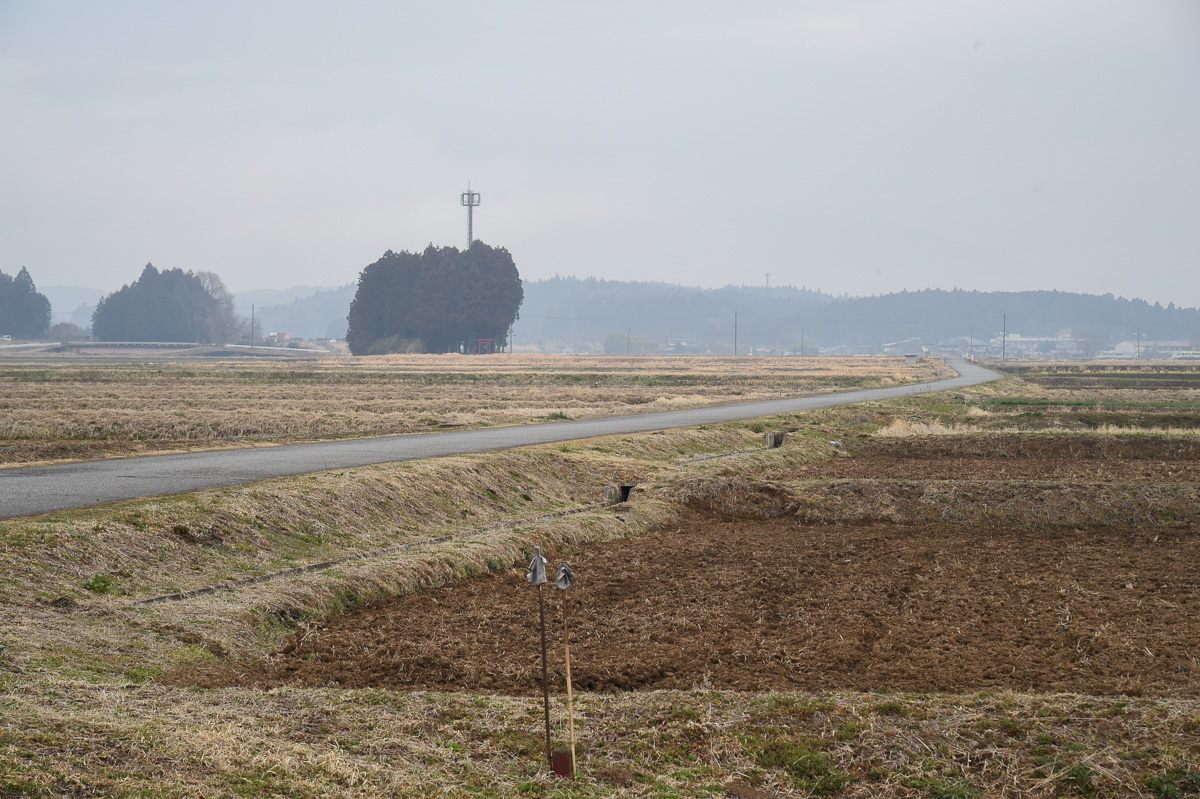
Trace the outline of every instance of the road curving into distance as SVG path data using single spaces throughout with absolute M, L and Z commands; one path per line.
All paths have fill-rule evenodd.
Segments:
M 959 373 L 957 377 L 917 384 L 777 400 L 760 401 L 682 410 L 572 421 L 268 447 L 114 459 L 44 466 L 0 469 L 0 519 L 99 505 L 124 500 L 168 495 L 329 470 L 492 451 L 619 434 L 646 432 L 724 422 L 963 388 L 999 379 L 1002 375 L 962 359 L 947 359 L 947 363 Z

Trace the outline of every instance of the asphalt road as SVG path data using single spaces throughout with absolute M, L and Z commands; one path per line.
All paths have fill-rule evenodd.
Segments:
M 723 405 L 695 409 L 540 424 L 271 447 L 103 460 L 47 466 L 0 469 L 0 519 L 104 504 L 117 501 L 190 492 L 312 472 L 498 450 L 596 437 L 718 423 L 961 388 L 998 379 L 1001 375 L 961 359 L 947 359 L 960 376 L 921 384 L 786 399 Z

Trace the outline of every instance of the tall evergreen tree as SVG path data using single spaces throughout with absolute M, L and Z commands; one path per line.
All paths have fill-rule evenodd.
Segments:
M 455 351 L 461 346 L 473 351 L 477 339 L 492 339 L 499 343 L 505 341 L 508 329 L 516 319 L 524 295 L 519 274 L 509 251 L 477 242 L 465 252 L 453 247 L 438 248 L 431 245 L 421 254 L 389 252 L 362 271 L 350 310 L 347 342 L 355 355 L 418 350 L 430 352 Z
M 51 315 L 51 306 L 49 300 L 42 294 L 38 292 L 31 276 L 26 268 L 22 267 L 15 278 L 0 271 L 0 335 L 10 335 L 16 338 L 36 338 L 45 334 L 49 327 Z
M 98 340 L 113 341 L 219 342 L 234 329 L 231 301 L 225 301 L 228 293 L 218 277 L 210 273 L 199 275 L 176 268 L 162 271 L 148 263 L 137 280 L 102 298 L 98 304 L 92 318 L 93 337 Z

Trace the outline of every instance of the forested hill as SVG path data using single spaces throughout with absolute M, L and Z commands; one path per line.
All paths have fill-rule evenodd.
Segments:
M 601 342 L 610 333 L 619 332 L 663 342 L 670 338 L 690 338 L 715 345 L 726 340 L 732 347 L 734 312 L 739 312 L 739 320 L 799 317 L 834 302 L 836 297 L 803 288 L 752 286 L 729 286 L 719 289 L 706 289 L 665 283 L 608 281 L 592 278 L 557 277 L 546 280 L 524 281 L 525 299 L 514 331 L 519 341 Z
M 317 339 L 322 338 L 344 338 L 347 331 L 347 315 L 356 290 L 355 283 L 336 288 L 319 290 L 309 296 L 300 297 L 285 304 L 262 307 L 257 310 L 257 318 L 263 335 L 275 332 L 288 332 L 295 338 Z
M 1006 326 L 1008 333 L 1031 337 L 1055 336 L 1062 330 L 1071 330 L 1075 338 L 1089 338 L 1109 344 L 1138 335 L 1158 339 L 1190 339 L 1200 336 L 1200 309 L 1151 304 L 1143 300 L 1055 291 L 993 292 L 926 290 L 841 300 L 815 313 L 815 323 L 843 324 L 862 331 L 874 328 L 877 336 L 894 339 L 905 335 L 918 337 L 925 341 L 967 335 L 973 330 L 976 338 L 997 336 Z
M 999 335 L 1006 324 L 1009 335 L 1053 336 L 1068 328 L 1076 338 L 1092 338 L 1101 348 L 1136 336 L 1139 330 L 1144 338 L 1191 340 L 1200 338 L 1200 309 L 1150 304 L 1142 300 L 1054 291 L 998 292 L 928 290 L 863 297 L 834 297 L 817 292 L 787 287 L 735 287 L 700 289 L 659 283 L 623 282 L 558 277 L 547 280 L 525 282 L 525 302 L 515 329 L 517 342 L 559 342 L 569 345 L 602 341 L 613 332 L 663 342 L 669 339 L 690 339 L 717 352 L 732 348 L 735 311 L 741 351 L 749 347 L 796 348 L 803 337 L 808 347 L 869 346 L 910 339 L 929 344 L 956 338 L 983 340 Z

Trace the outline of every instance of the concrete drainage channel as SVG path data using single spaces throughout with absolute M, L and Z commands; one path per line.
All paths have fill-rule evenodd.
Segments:
M 623 483 L 603 488 L 602 501 L 575 508 L 502 522 L 460 533 L 438 536 L 326 561 L 317 562 L 265 574 L 182 591 L 152 596 L 131 602 L 132 606 L 143 606 L 193 598 L 222 591 L 231 591 L 287 577 L 328 570 L 347 563 L 369 560 L 477 535 L 486 532 L 525 525 L 545 520 L 560 518 L 627 503 L 636 487 L 637 483 Z M 787 437 L 787 431 L 773 431 L 765 434 L 765 447 L 718 454 L 677 462 L 676 466 L 782 447 Z
M 609 505 L 621 504 L 628 501 L 631 493 L 636 486 L 636 482 L 631 484 L 621 484 L 614 486 L 605 487 L 603 494 L 603 505 Z

